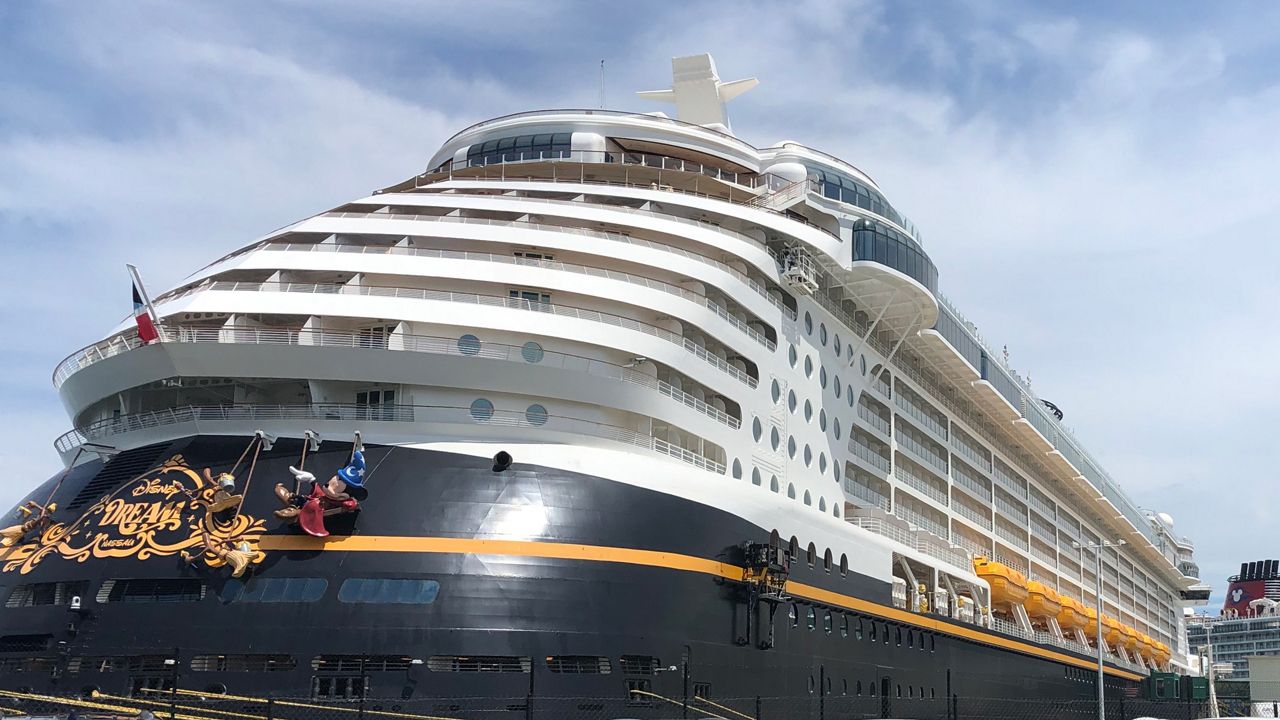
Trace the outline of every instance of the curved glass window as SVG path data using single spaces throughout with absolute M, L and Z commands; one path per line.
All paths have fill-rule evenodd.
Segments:
M 770 491 L 777 493 L 780 491 L 779 481 L 776 476 L 771 476 Z
M 493 415 L 494 411 L 494 407 L 491 401 L 483 398 L 478 398 L 471 403 L 470 408 L 470 414 L 473 419 L 480 422 L 489 420 Z
M 788 360 L 791 367 L 795 367 L 798 357 L 797 350 L 795 345 L 790 345 L 788 352 Z
M 827 467 L 827 458 L 824 452 L 819 452 L 819 468 L 820 472 L 825 474 Z
M 494 163 L 549 158 L 566 158 L 570 156 L 572 133 L 521 135 L 494 139 L 472 145 L 468 148 L 467 157 L 468 166 Z
M 804 321 L 805 331 L 807 335 L 811 335 L 813 330 L 813 322 L 812 317 L 810 313 L 806 311 L 804 317 Z
M 459 352 L 465 355 L 475 355 L 479 353 L 481 346 L 480 340 L 474 334 L 465 334 L 458 339 L 457 346 Z
M 806 356 L 804 364 L 804 372 L 807 377 L 811 376 L 813 371 L 813 363 L 811 357 Z
M 524 360 L 529 363 L 539 363 L 544 357 L 544 351 L 542 347 L 539 343 L 533 341 L 529 341 L 522 346 L 521 353 Z
M 528 407 L 525 412 L 525 417 L 527 422 L 532 425 L 539 426 L 544 425 L 548 419 L 548 412 L 546 408 L 539 404 L 533 404 Z
M 873 261 L 900 271 L 923 285 L 932 293 L 936 293 L 938 276 L 936 266 L 915 242 L 901 233 L 886 226 L 863 221 L 855 224 L 853 234 L 854 244 L 853 261 Z
M 340 602 L 348 603 L 430 604 L 436 599 L 440 586 L 436 580 L 384 578 L 347 578 L 339 589 L 338 598 Z
M 247 580 L 232 578 L 227 581 L 219 592 L 219 600 L 224 603 L 240 602 L 263 603 L 306 603 L 319 601 L 324 595 L 328 585 L 327 579 L 319 578 L 289 578 L 261 577 Z
M 819 426 L 820 430 L 825 432 L 827 428 L 827 417 L 825 409 L 820 409 L 819 414 Z
M 797 406 L 797 397 L 794 390 L 788 390 L 788 407 L 790 412 L 795 413 Z
M 796 499 L 796 491 L 795 487 L 793 483 L 788 485 L 787 495 L 789 499 Z
M 751 481 L 753 485 L 758 486 L 762 485 L 762 479 L 761 474 L 758 468 L 753 468 Z
M 842 343 L 840 337 L 837 332 L 833 337 L 833 348 L 834 352 L 838 357 L 841 352 L 842 348 Z
M 813 409 L 812 404 L 810 400 L 806 399 L 804 406 L 804 417 L 806 422 L 811 421 L 813 414 Z
M 788 438 L 788 456 L 794 459 L 796 455 L 797 451 L 797 444 L 793 435 Z
M 810 445 L 805 444 L 803 451 L 803 457 L 804 463 L 806 467 L 811 465 L 813 460 L 813 454 Z
M 778 429 L 776 427 L 771 429 L 770 438 L 770 442 L 772 449 L 776 451 L 779 447 L 781 443 L 781 436 Z
M 824 347 L 827 343 L 828 339 L 828 333 L 824 323 L 819 323 L 819 334 L 820 342 Z
M 742 466 L 739 459 L 735 458 L 732 465 L 732 476 L 736 479 L 741 479 L 743 474 Z
M 806 490 L 805 489 L 803 497 L 803 504 L 807 506 L 811 506 L 812 504 L 811 496 L 810 491 Z
M 780 399 L 781 395 L 781 390 L 780 385 L 776 379 L 772 381 L 771 388 L 771 392 L 772 398 L 775 403 Z
M 828 198 L 865 209 L 891 221 L 913 232 L 915 227 L 907 218 L 893 208 L 879 191 L 864 183 L 832 170 L 810 167 L 809 169 L 821 186 L 821 194 Z
M 756 441 L 760 440 L 763 434 L 763 429 L 761 421 L 757 416 L 753 418 L 752 428 L 753 436 Z

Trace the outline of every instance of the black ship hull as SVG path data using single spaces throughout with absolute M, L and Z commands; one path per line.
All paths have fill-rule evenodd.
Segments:
M 133 486 L 175 454 L 192 470 L 228 471 L 245 450 L 247 438 L 196 437 L 130 451 L 107 463 L 89 462 L 33 491 L 29 499 L 42 504 L 57 486 L 54 519 L 90 539 L 89 523 L 110 528 L 87 556 L 68 540 L 37 558 L 32 537 L 0 556 L 7 604 L 0 617 L 0 689 L 35 694 L 145 695 L 149 691 L 223 692 L 243 698 L 285 697 L 427 711 L 458 717 L 483 707 L 485 718 L 545 717 L 942 717 L 1011 716 L 1046 717 L 1047 702 L 1085 709 L 1096 696 L 1089 658 L 947 620 L 893 609 L 886 579 L 856 575 L 801 553 L 791 567 L 788 601 L 754 600 L 740 579 L 744 542 L 770 543 L 772 531 L 717 508 L 605 479 L 519 463 L 497 472 L 491 459 L 408 448 L 369 447 L 367 493 L 358 512 L 326 517 L 331 538 L 313 538 L 276 516 L 275 482 L 293 485 L 288 466 L 300 460 L 301 442 L 284 440 L 238 467 L 240 489 L 254 466 L 240 515 L 259 521 L 258 556 L 239 580 L 228 566 L 211 567 L 194 546 L 190 562 L 155 535 L 148 553 L 128 533 L 164 515 L 134 516 L 130 526 L 97 499 L 114 492 L 126 501 L 149 499 Z M 322 480 L 347 461 L 351 446 L 327 442 L 305 462 Z M 1136 695 L 1140 678 L 1116 668 L 1109 688 L 1116 698 Z M 194 536 L 198 521 L 175 517 L 166 532 Z

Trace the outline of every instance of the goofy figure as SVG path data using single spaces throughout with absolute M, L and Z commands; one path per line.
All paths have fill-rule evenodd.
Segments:
M 325 527 L 324 518 L 330 516 L 358 511 L 359 502 L 368 496 L 364 485 L 365 461 L 361 450 L 355 450 L 347 466 L 340 469 L 325 483 L 320 483 L 312 473 L 292 467 L 288 468 L 294 476 L 298 491 L 293 491 L 282 484 L 276 484 L 275 493 L 284 505 L 282 509 L 276 510 L 274 514 L 284 520 L 298 523 L 306 533 L 316 537 L 326 537 L 330 534 Z M 304 495 L 301 489 L 303 481 L 311 483 L 309 491 Z

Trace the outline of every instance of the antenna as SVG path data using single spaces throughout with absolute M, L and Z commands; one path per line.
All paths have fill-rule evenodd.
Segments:
M 600 65 L 600 82 L 599 105 L 600 110 L 605 108 L 605 60 L 601 58 Z

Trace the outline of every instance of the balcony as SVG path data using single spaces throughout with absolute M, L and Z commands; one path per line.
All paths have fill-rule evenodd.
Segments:
M 1015 529 L 1004 524 L 997 520 L 994 525 L 994 529 L 997 536 L 1009 543 L 1013 546 L 1024 551 L 1028 550 L 1029 544 L 1025 530 Z
M 899 502 L 896 506 L 894 514 L 915 526 L 932 533 L 944 539 L 949 538 L 949 530 L 944 524 L 920 511 L 914 509 L 908 504 Z
M 891 425 L 889 421 L 884 418 L 860 401 L 857 408 L 858 417 L 863 420 L 867 426 L 879 432 L 886 441 L 892 437 Z
M 922 428 L 932 434 L 937 441 L 945 443 L 948 436 L 948 430 L 945 424 L 936 419 L 934 415 L 927 412 L 917 404 L 916 400 L 903 390 L 899 389 L 894 398 L 895 405 Z
M 280 434 L 301 436 L 302 428 L 313 426 L 320 430 L 336 424 L 329 432 L 336 434 L 349 433 L 354 423 L 384 427 L 385 434 L 428 437 L 442 425 L 464 425 L 503 429 L 520 428 L 520 437 L 526 438 L 529 431 L 544 431 L 568 437 L 579 435 L 619 442 L 671 457 L 701 469 L 724 475 L 725 467 L 722 463 L 665 441 L 630 429 L 567 416 L 539 414 L 533 417 L 526 412 L 491 410 L 479 417 L 471 407 L 413 405 L 318 404 L 183 406 L 160 411 L 125 415 L 84 425 L 60 436 L 54 446 L 64 457 L 86 443 L 99 442 L 110 445 L 113 437 L 134 433 L 172 437 L 188 434 L 252 434 L 257 428 Z M 374 441 L 376 434 L 366 433 L 367 440 Z M 402 426 L 393 431 L 391 424 Z
M 1045 499 L 1037 492 L 1033 490 L 1029 493 L 1028 498 L 1031 508 L 1043 515 L 1052 524 L 1056 517 L 1056 509 L 1053 503 Z
M 951 443 L 952 448 L 977 468 L 987 474 L 992 474 L 992 462 L 990 454 L 975 447 L 964 439 L 960 432 L 952 434 Z
M 900 482 L 945 507 L 949 505 L 949 500 L 946 490 L 916 471 L 910 463 L 899 462 L 894 471 L 894 477 Z
M 948 476 L 948 463 L 946 458 L 924 442 L 916 438 L 908 431 L 903 432 L 901 426 L 896 436 L 898 447 L 907 449 L 918 459 L 944 477 Z
M 1005 498 L 1000 493 L 996 493 L 994 497 L 994 504 L 997 510 L 1006 516 L 1016 521 L 1019 526 L 1026 526 L 1029 524 L 1027 509 L 1023 506 L 1011 502 Z
M 866 506 L 879 508 L 887 512 L 891 510 L 891 504 L 890 499 L 887 495 L 865 483 L 859 478 L 846 475 L 843 482 L 843 487 L 846 492 Z
M 952 504 L 952 509 L 963 518 L 971 522 L 975 523 L 980 527 L 988 530 L 992 529 L 993 523 L 989 513 L 984 513 L 973 507 L 965 503 L 957 501 Z
M 954 484 L 963 489 L 977 499 L 988 505 L 992 505 L 992 490 L 975 472 L 970 470 L 967 465 L 961 462 L 952 462 L 951 475 Z
M 684 336 L 660 327 L 624 316 L 571 306 L 542 302 L 536 302 L 512 297 L 418 288 L 379 286 L 353 286 L 325 283 L 219 281 L 209 280 L 168 297 L 172 299 L 202 291 L 221 292 L 269 292 L 334 295 L 338 294 L 387 298 L 401 298 L 447 302 L 496 307 L 535 312 L 599 323 L 644 333 L 678 345 L 696 357 L 752 388 L 759 384 L 755 378 Z
M 1028 496 L 1026 481 L 1006 469 L 1003 463 L 997 462 L 993 466 L 993 476 L 997 484 L 1014 496 L 1025 500 Z
M 890 472 L 891 461 L 867 444 L 855 433 L 849 444 L 849 449 L 857 460 L 867 464 L 873 469 L 880 472 L 886 478 Z

